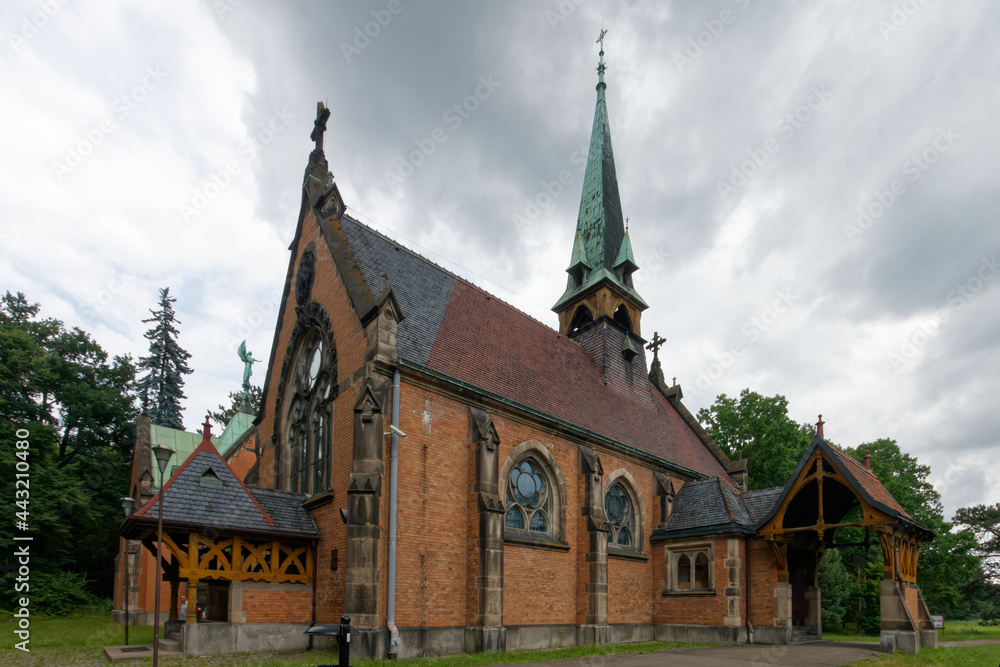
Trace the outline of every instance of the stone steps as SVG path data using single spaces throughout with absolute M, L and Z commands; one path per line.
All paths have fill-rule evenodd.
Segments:
M 820 637 L 816 629 L 811 627 L 809 628 L 793 628 L 790 643 L 793 644 L 800 644 L 821 641 Z
M 180 643 L 178 639 L 168 638 L 161 638 L 159 641 L 159 647 L 161 651 L 167 651 L 180 653 Z

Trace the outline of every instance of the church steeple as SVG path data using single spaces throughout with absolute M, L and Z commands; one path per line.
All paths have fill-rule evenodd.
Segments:
M 560 316 L 560 332 L 571 335 L 588 322 L 605 317 L 618 323 L 622 327 L 639 337 L 639 316 L 648 306 L 634 289 L 631 275 L 637 268 L 623 217 L 616 174 L 607 109 L 603 41 L 606 31 L 602 30 L 598 41 L 601 45 L 598 68 L 597 101 L 574 242 L 566 291 L 552 308 Z

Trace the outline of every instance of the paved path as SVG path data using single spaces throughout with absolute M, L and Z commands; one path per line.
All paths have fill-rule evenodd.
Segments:
M 984 638 L 986 639 L 957 641 L 939 642 L 938 647 L 951 647 L 972 646 L 976 646 L 986 644 L 1000 644 L 1000 638 Z
M 621 654 L 535 663 L 520 663 L 518 667 L 533 665 L 553 667 L 660 667 L 664 665 L 683 667 L 838 667 L 852 664 L 861 660 L 886 656 L 877 651 L 877 644 L 838 642 L 816 642 L 807 644 L 782 646 L 748 645 L 737 645 L 673 649 L 642 654 Z

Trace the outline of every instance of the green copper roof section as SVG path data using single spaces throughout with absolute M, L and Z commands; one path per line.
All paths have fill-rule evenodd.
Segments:
M 180 467 L 201 443 L 203 438 L 203 433 L 194 433 L 163 426 L 151 424 L 150 441 L 151 446 L 161 445 L 168 447 L 174 451 L 167 472 L 167 476 L 171 475 L 173 471 Z M 252 424 L 254 417 L 243 413 L 236 413 L 220 436 L 210 438 L 213 444 L 221 456 Z M 154 487 L 158 479 L 158 475 L 154 475 Z
M 573 251 L 569 268 L 566 270 L 569 272 L 581 267 L 587 269 L 593 268 L 591 264 L 588 261 L 584 252 L 582 237 L 578 230 L 574 243 Z
M 625 229 L 614 161 L 603 76 L 605 68 L 602 49 L 598 71 L 597 100 L 578 216 L 577 228 L 566 291 L 552 309 L 558 310 L 577 295 L 589 290 L 604 278 L 609 280 L 636 300 L 645 309 L 646 304 L 633 289 L 622 280 L 621 271 L 615 271 L 622 253 L 630 260 L 634 271 L 635 263 Z M 579 284 L 573 275 L 571 270 L 582 261 L 590 269 Z
M 628 231 L 626 230 L 622 243 L 614 264 L 614 268 L 623 267 L 626 274 L 634 271 L 638 269 L 638 265 L 636 264 L 629 237 Z

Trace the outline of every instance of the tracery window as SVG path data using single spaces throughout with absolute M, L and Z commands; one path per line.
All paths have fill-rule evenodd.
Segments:
M 329 465 L 331 410 L 330 392 L 332 383 L 324 364 L 326 351 L 319 330 L 311 330 L 304 336 L 293 365 L 288 390 L 290 394 L 289 407 L 286 418 L 287 466 L 288 489 L 294 492 L 317 493 L 329 487 L 330 481 Z
M 635 547 L 635 514 L 633 504 L 630 496 L 621 482 L 612 485 L 606 494 L 604 501 L 606 516 L 609 524 L 608 539 L 609 543 L 627 547 Z
M 533 457 L 529 456 L 518 461 L 511 470 L 507 480 L 506 501 L 507 509 L 505 521 L 506 527 L 545 533 L 550 531 L 551 491 L 547 476 L 539 463 Z

